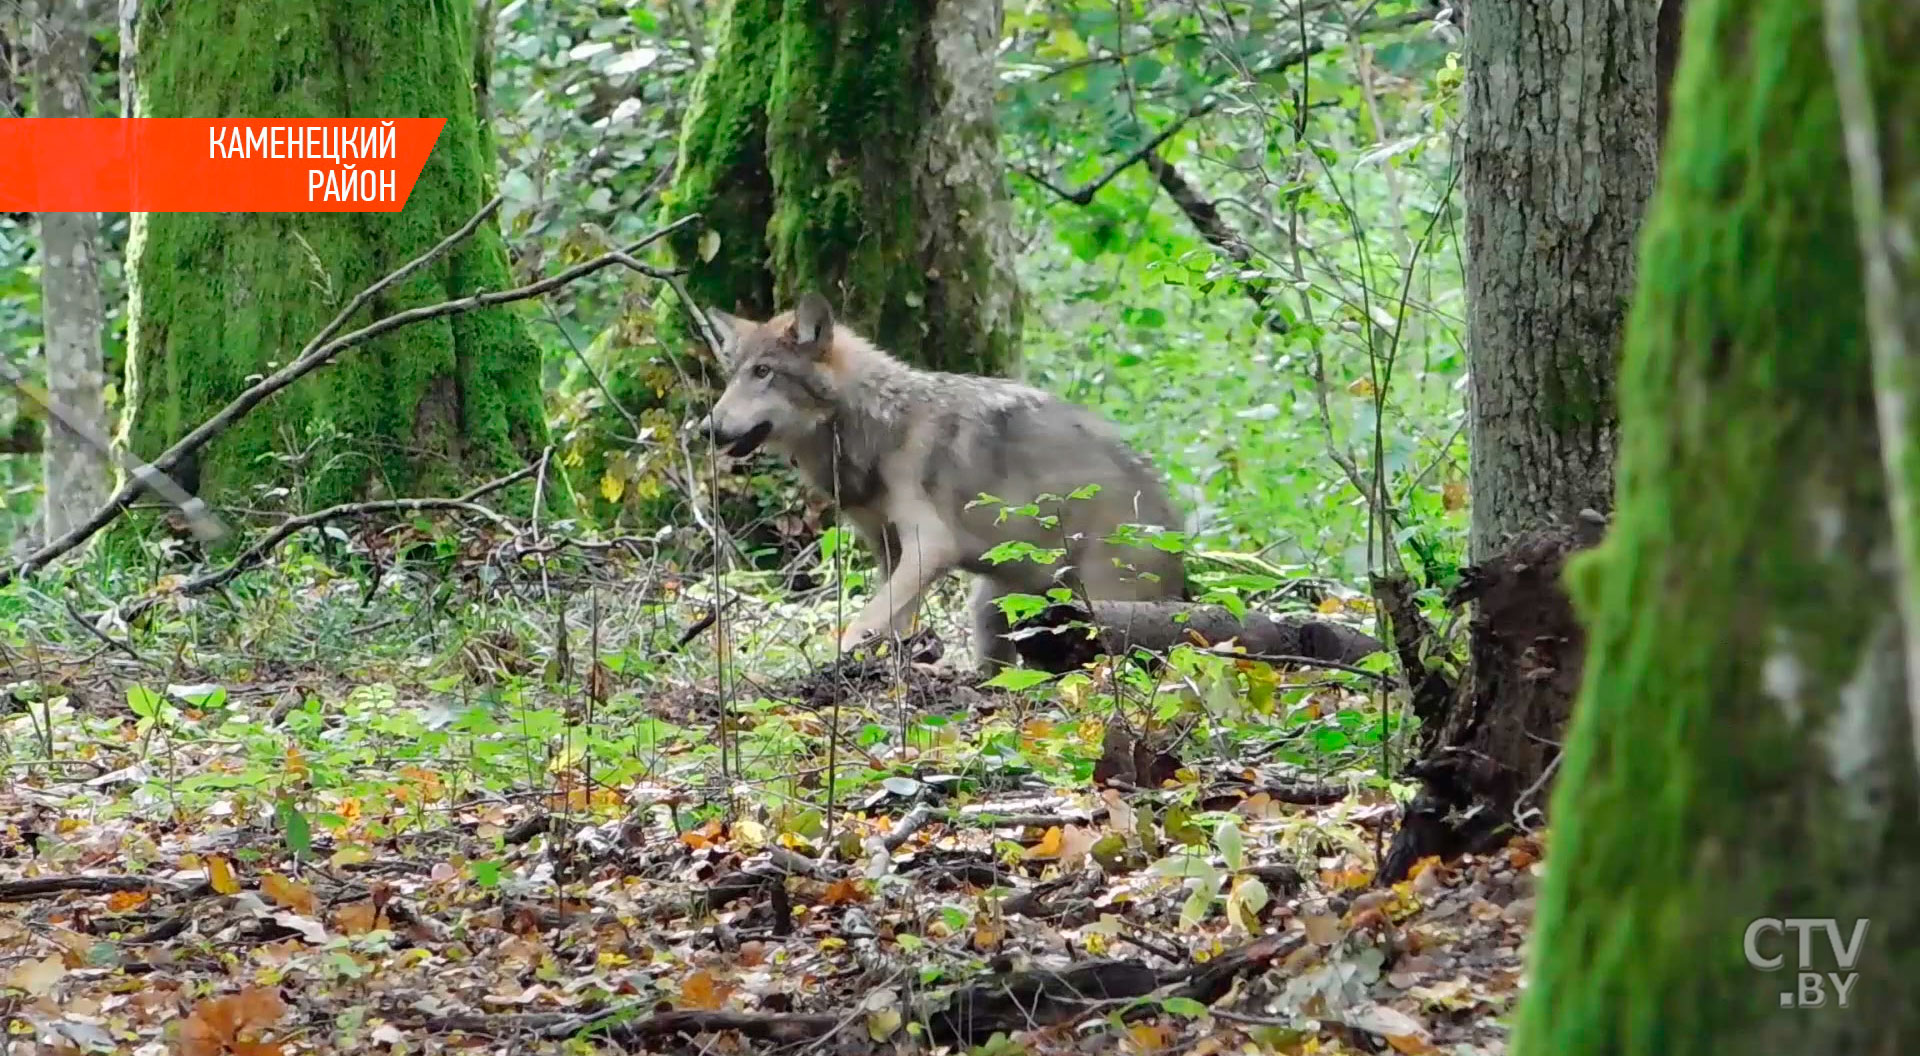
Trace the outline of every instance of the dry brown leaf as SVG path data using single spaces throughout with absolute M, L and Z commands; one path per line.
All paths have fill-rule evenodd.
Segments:
M 1059 857 L 1064 866 L 1072 866 L 1084 860 L 1098 841 L 1099 835 L 1095 829 L 1078 825 L 1068 825 L 1063 830 Z
M 151 892 L 136 890 L 134 891 L 120 891 L 110 894 L 106 903 L 110 912 L 119 913 L 126 913 L 147 903 L 151 897 Z
M 862 902 L 867 899 L 867 894 L 856 880 L 849 878 L 844 878 L 832 881 L 820 898 L 824 905 L 841 905 Z
M 1337 941 L 1343 932 L 1338 918 L 1324 914 L 1314 914 L 1301 917 L 1309 941 L 1318 946 L 1328 946 Z
M 728 995 L 733 989 L 732 985 L 718 983 L 709 972 L 703 969 L 694 972 L 684 980 L 681 986 L 679 1003 L 681 1008 L 710 1011 L 722 1008 Z
M 42 959 L 20 962 L 12 967 L 5 976 L 5 986 L 21 990 L 34 997 L 42 997 L 48 994 L 66 974 L 65 966 L 59 954 L 51 954 Z
M 318 909 L 317 896 L 307 884 L 268 871 L 262 878 L 261 887 L 263 892 L 276 903 L 304 916 L 316 916 Z
M 278 1042 L 262 1042 L 258 1036 L 279 1020 L 286 1012 L 286 1005 L 273 988 L 250 987 L 236 994 L 204 999 L 197 1004 L 182 1025 L 180 1043 L 181 1056 L 276 1056 L 281 1050 Z
M 362 901 L 341 906 L 333 915 L 333 923 L 336 930 L 348 936 L 356 936 L 387 927 L 387 923 L 371 901 Z

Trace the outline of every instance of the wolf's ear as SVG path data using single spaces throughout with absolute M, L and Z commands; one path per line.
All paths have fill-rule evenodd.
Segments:
M 801 349 L 816 358 L 824 356 L 831 345 L 834 326 L 833 313 L 830 305 L 825 298 L 816 292 L 808 292 L 801 297 L 794 311 L 793 337 Z
M 737 361 L 741 335 L 749 326 L 748 322 L 718 309 L 704 308 L 704 312 L 712 328 L 719 346 L 716 353 L 723 368 L 729 371 L 733 369 Z

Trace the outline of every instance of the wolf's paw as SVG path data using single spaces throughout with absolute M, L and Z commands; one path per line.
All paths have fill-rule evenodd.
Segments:
M 841 653 L 850 654 L 862 646 L 873 644 L 881 637 L 877 630 L 856 623 L 847 627 L 840 636 L 838 645 Z

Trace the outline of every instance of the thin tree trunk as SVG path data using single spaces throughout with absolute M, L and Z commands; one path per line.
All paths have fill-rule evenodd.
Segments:
M 44 346 L 49 398 L 105 431 L 103 336 L 105 314 L 98 266 L 103 224 L 98 213 L 48 213 L 39 215 Z M 85 0 L 37 0 L 24 8 L 30 30 L 31 82 L 36 116 L 48 118 L 92 117 L 90 44 L 96 5 Z M 110 471 L 104 455 L 56 419 L 49 419 L 43 453 L 43 526 L 48 538 L 56 538 L 93 512 L 106 497 Z
M 1920 1050 L 1920 1005 L 1913 1002 L 1915 937 L 1920 934 L 1920 787 L 1910 741 L 1899 566 L 1916 513 L 1893 502 L 1883 452 L 1910 483 L 1916 434 L 1876 418 L 1876 377 L 1834 65 L 1823 40 L 1822 5 L 1801 0 L 1692 0 L 1667 150 L 1669 172 L 1649 220 L 1622 375 L 1620 497 L 1610 539 L 1572 575 L 1590 629 L 1587 673 L 1555 800 L 1552 862 L 1541 896 L 1533 973 L 1512 1048 L 1524 1053 L 1690 1056 L 1747 1056 L 1762 1053 L 1902 1053 Z M 1908 0 L 1858 0 L 1857 85 L 1877 117 L 1884 178 L 1868 185 L 1902 190 L 1887 216 L 1915 220 L 1912 191 L 1920 171 L 1910 132 L 1920 120 L 1920 20 Z M 1832 920 L 1843 945 L 1869 919 L 1856 963 L 1842 966 L 1820 929 L 1801 940 L 1763 921 Z M 1918 291 L 1910 255 L 1896 271 L 1909 307 Z M 1855 973 L 1842 1007 L 1835 976 Z
M 1472 560 L 1488 560 L 1512 536 L 1553 523 L 1570 524 L 1584 507 L 1605 513 L 1611 506 L 1615 437 L 1614 376 L 1622 324 L 1632 286 L 1635 238 L 1653 179 L 1655 156 L 1654 4 L 1609 0 L 1480 0 L 1473 4 L 1468 35 L 1466 194 L 1471 395 Z
M 139 116 L 378 117 L 430 115 L 449 119 L 403 211 L 397 214 L 145 214 L 134 217 L 129 266 L 132 286 L 128 380 L 131 447 L 150 457 L 219 408 L 272 362 L 284 362 L 355 293 L 464 223 L 490 197 L 495 158 L 474 97 L 473 5 L 424 0 L 196 0 L 191 3 L 146 3 L 138 13 L 134 81 Z M 277 398 L 275 413 L 245 418 L 213 443 L 200 459 L 201 487 L 210 500 L 246 500 L 258 486 L 292 486 L 302 505 L 317 507 L 364 497 L 451 493 L 537 458 L 547 441 L 538 349 L 515 310 L 500 308 L 409 327 L 355 351 Z M 375 315 L 512 285 L 501 237 L 490 225 L 438 263 L 396 287 L 373 306 Z M 548 480 L 546 495 L 564 496 L 563 481 Z
M 1641 214 L 1653 187 L 1655 158 L 1655 8 L 1653 4 L 1582 0 L 1476 0 L 1468 24 L 1466 192 L 1471 393 L 1471 564 L 1451 600 L 1473 604 L 1469 670 L 1457 687 L 1403 659 L 1422 713 L 1418 758 L 1407 769 L 1423 782 L 1381 870 L 1395 880 L 1422 856 L 1453 854 L 1500 841 L 1523 819 L 1537 817 L 1581 676 L 1584 640 L 1560 579 L 1563 564 L 1597 535 L 1614 490 L 1616 360 L 1632 282 Z M 1408 596 L 1404 576 L 1377 580 L 1383 596 Z M 1395 619 L 1425 624 L 1409 606 Z

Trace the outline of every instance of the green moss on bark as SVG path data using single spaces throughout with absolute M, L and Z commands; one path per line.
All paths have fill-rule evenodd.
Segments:
M 325 0 L 201 0 L 143 6 L 136 78 L 139 114 L 150 117 L 447 117 L 446 125 L 404 210 L 397 214 L 152 214 L 136 217 L 130 249 L 133 294 L 128 381 L 130 446 L 149 458 L 216 411 L 260 374 L 288 361 L 359 290 L 444 237 L 485 203 L 494 162 L 472 93 L 472 6 L 448 0 Z M 513 309 L 493 309 L 415 325 L 346 353 L 219 436 L 200 459 L 203 494 L 242 503 L 257 485 L 288 484 L 312 507 L 373 495 L 446 494 L 535 459 L 546 441 L 537 347 Z M 463 246 L 378 299 L 372 317 L 512 284 L 498 231 L 486 226 Z
M 1660 185 L 1647 225 L 1622 371 L 1619 502 L 1610 540 L 1570 574 L 1591 628 L 1586 680 L 1555 794 L 1556 832 L 1538 919 L 1533 975 L 1513 1048 L 1519 1056 L 1908 1052 L 1920 1042 L 1920 1007 L 1912 1000 L 1920 835 L 1890 544 L 1846 165 L 1818 6 L 1794 0 L 1694 0 Z M 1793 937 L 1768 936 L 1761 953 L 1784 953 L 1789 971 L 1764 973 L 1745 963 L 1743 932 L 1758 917 L 1871 919 L 1848 1009 L 1812 1010 L 1781 1008 L 1799 963 Z M 1814 936 L 1814 968 L 1837 970 L 1822 938 Z
M 775 79 L 769 139 L 778 198 L 769 237 L 780 302 L 789 303 L 810 289 L 831 297 L 844 317 L 865 327 L 879 343 L 928 364 L 921 318 L 926 283 L 919 256 L 911 165 L 929 90 L 931 4 L 922 0 L 885 4 L 822 0 L 790 0 L 784 6 L 782 59 Z M 999 364 L 938 363 L 943 368 L 992 372 Z

